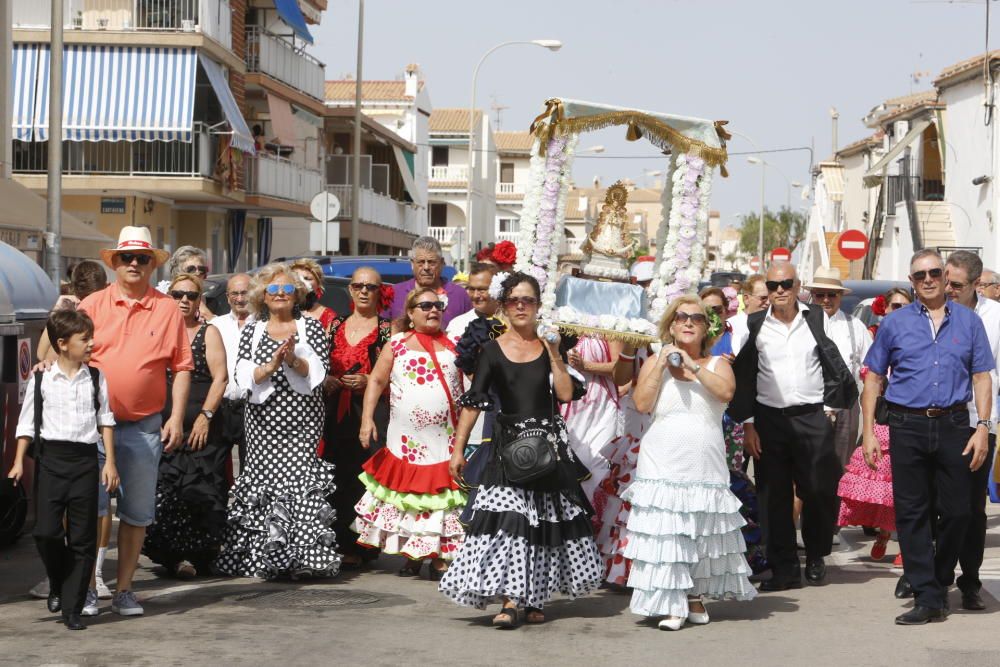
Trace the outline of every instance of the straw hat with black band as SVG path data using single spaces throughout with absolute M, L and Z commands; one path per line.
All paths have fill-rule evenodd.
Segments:
M 821 291 L 826 290 L 839 291 L 846 295 L 853 291 L 843 285 L 841 278 L 840 270 L 835 267 L 820 267 L 815 271 L 812 280 L 803 287 L 810 291 Z

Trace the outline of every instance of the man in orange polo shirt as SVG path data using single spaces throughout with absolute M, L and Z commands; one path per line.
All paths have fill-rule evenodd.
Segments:
M 102 258 L 116 273 L 117 281 L 85 298 L 78 307 L 93 319 L 95 326 L 94 345 L 91 362 L 107 376 L 111 409 L 115 416 L 115 447 L 121 479 L 117 509 L 119 520 L 117 589 L 112 604 L 112 611 L 124 616 L 136 616 L 144 614 L 132 591 L 132 584 L 147 526 L 153 522 L 158 465 L 162 452 L 182 446 L 184 408 L 187 402 L 193 359 L 183 319 L 173 300 L 152 288 L 150 279 L 155 268 L 168 260 L 169 254 L 152 246 L 148 227 L 126 227 L 121 231 L 117 248 L 102 250 Z M 167 370 L 173 372 L 172 411 L 166 422 L 162 423 L 161 412 L 166 404 Z

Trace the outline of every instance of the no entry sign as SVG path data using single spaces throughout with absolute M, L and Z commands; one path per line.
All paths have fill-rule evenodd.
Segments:
M 783 247 L 772 249 L 771 254 L 771 262 L 790 261 L 791 254 L 789 250 Z
M 863 258 L 867 254 L 869 247 L 869 241 L 867 236 L 860 230 L 853 229 L 846 231 L 839 236 L 837 246 L 839 252 L 846 260 L 858 260 Z
M 759 257 L 755 256 L 749 260 L 749 266 L 752 271 L 756 272 L 761 269 L 761 261 Z

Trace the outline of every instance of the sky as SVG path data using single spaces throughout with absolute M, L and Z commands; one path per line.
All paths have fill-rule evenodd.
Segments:
M 983 52 L 986 45 L 986 0 L 740 0 L 619 0 L 612 2 L 573 0 L 483 2 L 479 0 L 365 0 L 364 79 L 397 79 L 408 63 L 420 64 L 433 107 L 468 107 L 475 64 L 492 46 L 511 40 L 558 39 L 565 44 L 557 53 L 532 45 L 509 45 L 489 55 L 479 72 L 476 106 L 503 105 L 501 130 L 525 130 L 549 97 L 563 97 L 729 122 L 728 128 L 749 137 L 762 151 L 813 146 L 816 162 L 832 155 L 831 106 L 839 112 L 839 144 L 843 146 L 871 133 L 861 118 L 884 99 L 929 89 L 942 68 Z M 622 128 L 582 135 L 574 168 L 576 184 L 586 187 L 598 176 L 605 186 L 622 177 L 650 186 L 667 161 L 647 141 L 627 142 Z M 739 216 L 760 208 L 760 167 L 746 162 L 754 146 L 738 135 L 729 142 L 729 179 L 716 178 L 711 201 L 725 225 L 737 225 Z M 328 80 L 355 73 L 358 0 L 330 0 L 321 25 L 315 28 L 313 54 L 325 63 Z M 789 202 L 789 182 L 809 183 L 809 150 L 766 153 L 765 203 L 772 210 Z M 990 48 L 1000 48 L 1000 3 L 990 5 Z M 606 151 L 588 158 L 580 149 L 602 144 Z M 792 208 L 807 204 L 796 191 L 791 193 Z

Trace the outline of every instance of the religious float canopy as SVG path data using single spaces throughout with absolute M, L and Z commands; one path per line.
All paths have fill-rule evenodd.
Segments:
M 520 223 L 516 269 L 536 277 L 542 289 L 541 316 L 576 334 L 595 334 L 640 345 L 652 342 L 659 319 L 673 298 L 696 290 L 705 267 L 712 174 L 717 166 L 724 177 L 727 157 L 725 121 L 715 121 L 636 110 L 574 100 L 553 98 L 546 101 L 546 108 L 530 126 L 535 139 Z M 668 162 L 662 198 L 662 222 L 657 232 L 654 277 L 646 291 L 625 281 L 625 261 L 634 247 L 624 229 L 626 190 L 620 183 L 610 187 L 597 225 L 583 245 L 588 257 L 582 272 L 597 280 L 558 276 L 559 241 L 563 235 L 567 199 L 571 184 L 571 169 L 579 134 L 614 126 L 627 126 L 627 140 L 646 139 L 665 153 Z

